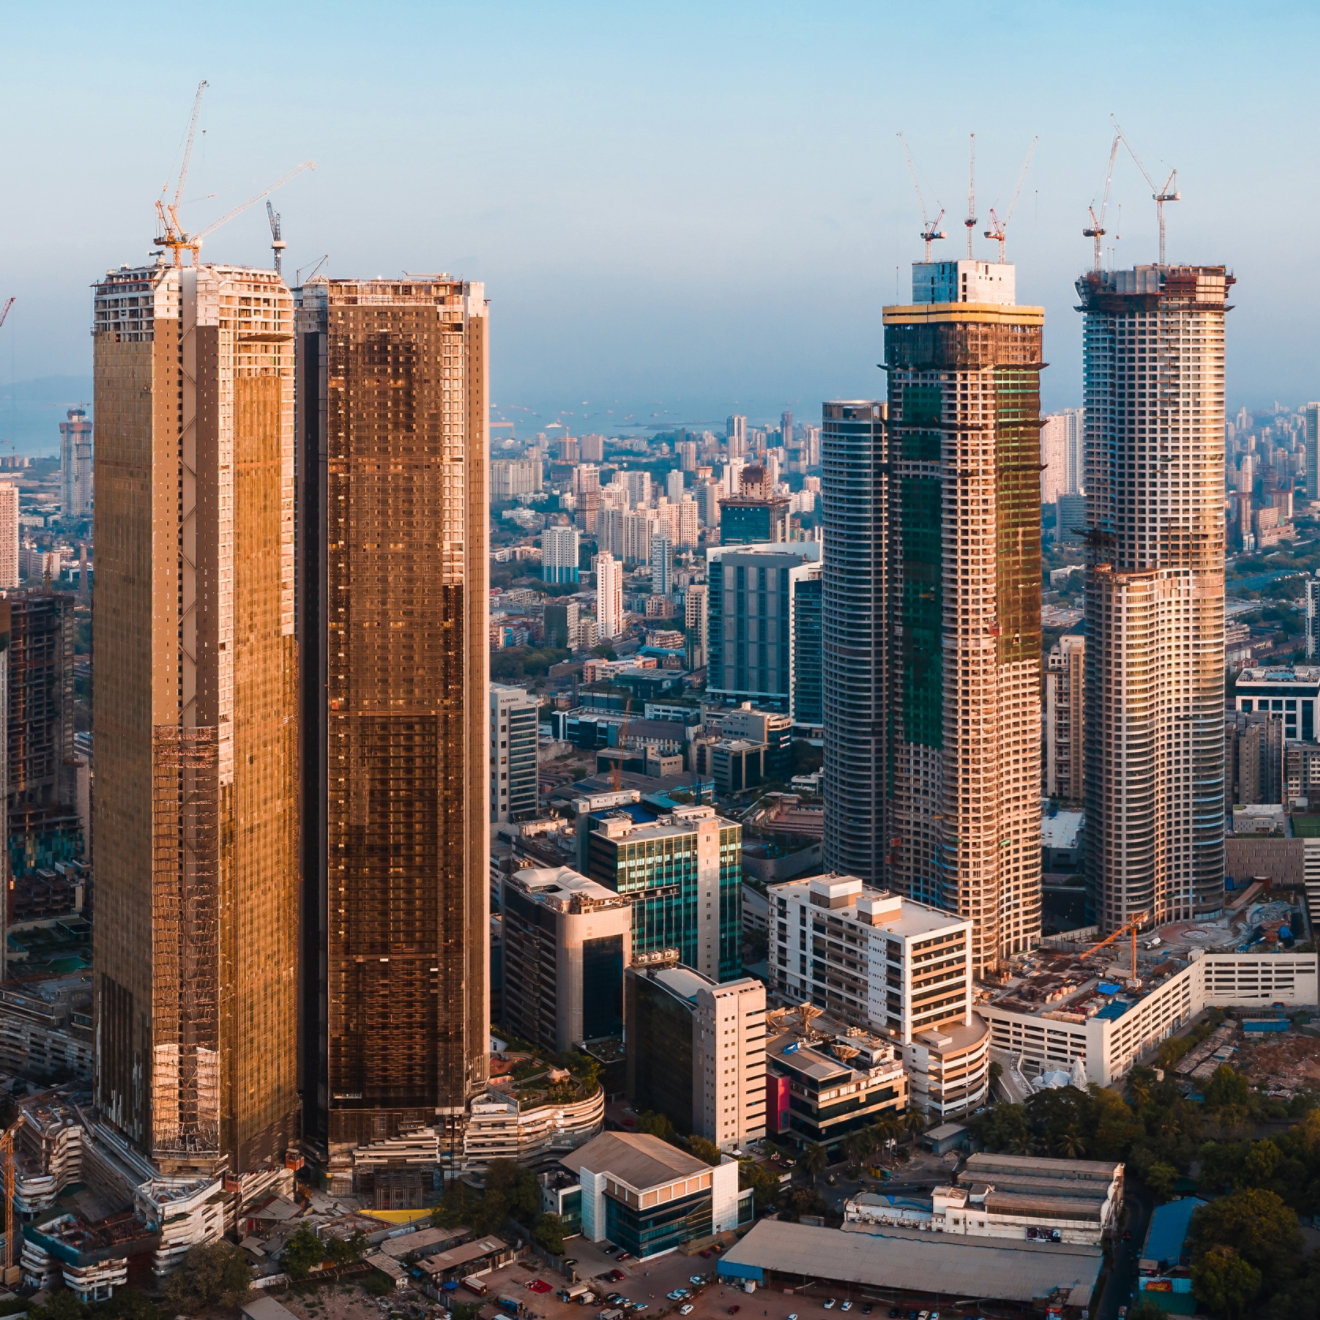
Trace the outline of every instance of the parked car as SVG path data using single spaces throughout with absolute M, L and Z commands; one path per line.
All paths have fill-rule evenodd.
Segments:
M 694 1308 L 691 1303 L 686 1303 L 679 1308 L 679 1314 L 685 1316 L 691 1314 Z
M 845 1299 L 842 1303 L 840 1309 L 845 1312 L 851 1310 L 853 1304 L 850 1299 Z
M 836 1304 L 836 1298 L 828 1298 L 823 1304 L 825 1310 L 830 1310 L 834 1308 Z
M 705 1276 L 701 1275 L 694 1275 L 689 1277 L 689 1283 L 696 1285 L 702 1285 L 705 1281 Z

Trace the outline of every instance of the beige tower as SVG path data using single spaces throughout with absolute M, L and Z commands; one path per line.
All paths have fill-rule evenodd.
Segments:
M 1225 317 L 1233 277 L 1222 267 L 1149 266 L 1089 273 L 1078 280 L 1083 326 L 1087 513 L 1085 806 L 1088 880 L 1098 922 L 1107 931 L 1135 919 L 1154 923 L 1211 916 L 1223 907 L 1225 800 L 1224 687 L 1224 467 Z
M 96 288 L 93 333 L 98 452 L 96 467 L 97 569 L 94 704 L 98 788 L 93 823 L 98 874 L 95 937 L 96 1099 L 104 1114 L 164 1172 L 246 1170 L 278 1160 L 297 1133 L 296 1041 L 298 904 L 293 519 L 293 300 L 288 288 L 271 272 L 206 264 L 111 271 Z
M 17 485 L 11 481 L 0 481 L 0 589 L 15 589 L 19 584 L 19 493 Z

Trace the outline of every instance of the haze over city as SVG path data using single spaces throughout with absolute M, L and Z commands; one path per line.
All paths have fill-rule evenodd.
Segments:
M 880 312 L 919 255 L 920 214 L 895 134 L 906 132 L 931 211 L 946 208 L 944 258 L 963 254 L 968 132 L 977 132 L 977 252 L 989 259 L 994 245 L 978 236 L 993 204 L 1002 214 L 1031 138 L 1041 137 L 1007 240 L 1023 299 L 1047 308 L 1045 407 L 1078 403 L 1080 327 L 1073 281 L 1090 261 L 1081 226 L 1101 190 L 1114 112 L 1158 182 L 1176 165 L 1184 201 L 1169 208 L 1170 260 L 1227 261 L 1239 278 L 1228 371 L 1230 406 L 1301 401 L 1320 342 L 1309 308 L 1315 258 L 1305 236 L 1320 199 L 1313 143 L 1291 129 L 1308 98 L 1318 17 L 1307 4 L 1272 4 L 1244 24 L 1234 4 L 948 4 L 933 10 L 898 4 L 329 4 L 268 7 L 240 0 L 222 8 L 185 2 L 168 14 L 81 3 L 6 9 L 0 109 L 9 127 L 0 224 L 0 291 L 17 299 L 0 357 L 0 437 L 29 452 L 51 452 L 59 403 L 80 398 L 90 374 L 86 286 L 108 267 L 145 255 L 154 235 L 153 200 L 176 169 L 195 83 L 210 81 L 184 214 L 201 226 L 310 157 L 319 165 L 274 195 L 285 225 L 290 273 L 330 253 L 323 271 L 480 270 L 499 317 L 493 415 L 534 430 L 560 418 L 570 427 L 609 430 L 629 423 L 710 426 L 732 409 L 769 421 L 785 405 L 806 417 L 821 399 L 876 391 Z M 1154 208 L 1135 165 L 1121 155 L 1114 178 L 1110 231 L 1119 265 L 1155 259 Z M 208 241 L 209 260 L 268 262 L 266 218 L 256 205 Z

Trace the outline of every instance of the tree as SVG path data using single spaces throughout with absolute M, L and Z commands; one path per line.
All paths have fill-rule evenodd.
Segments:
M 554 1255 L 562 1255 L 564 1250 L 564 1225 L 559 1215 L 552 1213 L 543 1213 L 537 1219 L 533 1227 L 532 1234 L 534 1241 L 544 1249 Z
M 337 1266 L 344 1265 L 358 1261 L 365 1255 L 368 1245 L 367 1235 L 359 1228 L 348 1238 L 332 1238 L 325 1244 L 327 1257 L 332 1264 Z
M 166 1307 L 173 1312 L 196 1313 L 208 1307 L 219 1305 L 237 1307 L 247 1295 L 251 1285 L 251 1272 L 242 1251 L 233 1243 L 223 1240 L 192 1247 L 184 1258 L 181 1268 L 168 1279 L 164 1291 Z
M 644 1133 L 656 1136 L 674 1145 L 680 1144 L 677 1132 L 672 1122 L 666 1114 L 651 1111 L 645 1111 L 638 1114 L 638 1131 Z
M 72 1291 L 62 1288 L 54 1294 L 44 1306 L 33 1308 L 30 1314 L 34 1320 L 82 1320 L 87 1316 L 89 1308 L 75 1296 Z
M 1226 1320 L 1239 1320 L 1248 1314 L 1247 1309 L 1259 1294 L 1262 1280 L 1261 1272 L 1226 1245 L 1216 1245 L 1204 1254 L 1192 1267 L 1193 1290 L 1198 1302 Z
M 1141 1300 L 1128 1309 L 1128 1320 L 1166 1320 L 1167 1313 L 1155 1303 L 1148 1300 Z
M 1155 1161 L 1145 1171 L 1144 1180 L 1147 1187 L 1161 1202 L 1171 1198 L 1176 1186 L 1179 1171 L 1172 1165 L 1162 1161 Z
M 484 1231 L 497 1231 L 505 1218 L 511 1216 L 526 1227 L 531 1227 L 541 1214 L 540 1187 L 534 1172 L 508 1159 L 492 1161 L 486 1171 L 484 1200 L 489 1203 L 493 1197 L 502 1198 L 506 1210 L 497 1223 L 490 1223 Z
M 313 1270 L 321 1265 L 327 1256 L 326 1246 L 308 1225 L 302 1224 L 288 1240 L 280 1256 L 281 1265 L 292 1280 L 305 1279 Z
M 1250 1100 L 1250 1086 L 1245 1076 L 1227 1065 L 1221 1064 L 1215 1070 L 1205 1088 L 1204 1095 L 1205 1106 L 1209 1110 L 1220 1109 L 1229 1105 L 1247 1107 Z
M 825 1147 L 819 1143 L 813 1142 L 807 1145 L 803 1158 L 803 1164 L 808 1173 L 813 1177 L 817 1177 L 828 1168 L 830 1161 Z
M 1300 1254 L 1303 1244 L 1297 1216 L 1274 1191 L 1249 1189 L 1231 1193 L 1198 1209 L 1192 1219 L 1189 1234 L 1192 1258 L 1194 1263 L 1219 1246 L 1230 1248 L 1257 1271 L 1271 1277 L 1285 1272 L 1291 1260 Z
M 693 1135 L 687 1138 L 686 1144 L 688 1151 L 697 1158 L 712 1166 L 718 1166 L 722 1161 L 722 1154 L 718 1146 L 708 1140 L 697 1135 Z
M 160 1308 L 142 1288 L 131 1285 L 116 1290 L 111 1298 L 94 1306 L 94 1314 L 97 1320 L 163 1320 Z
M 739 1181 L 740 1189 L 750 1188 L 753 1192 L 754 1211 L 758 1216 L 767 1213 L 778 1205 L 780 1197 L 780 1184 L 777 1176 L 763 1166 L 753 1161 L 742 1161 L 739 1165 Z

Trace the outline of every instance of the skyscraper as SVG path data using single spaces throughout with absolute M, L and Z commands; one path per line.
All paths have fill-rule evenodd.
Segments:
M 624 616 L 622 598 L 622 566 L 609 551 L 600 551 L 596 561 L 596 599 L 598 635 L 601 642 L 605 642 L 621 634 L 624 628 Z
M 1082 448 L 1083 410 L 1073 408 L 1042 417 L 1041 436 L 1041 503 L 1055 503 L 1060 496 L 1080 493 L 1084 487 Z
M 446 1130 L 485 1081 L 487 1069 L 488 774 L 487 477 L 487 312 L 481 285 L 441 275 L 381 280 L 317 280 L 301 289 L 297 323 L 300 382 L 300 609 L 303 673 L 305 1131 L 327 1153 L 336 1186 L 347 1178 L 354 1148 L 423 1126 Z
M 652 594 L 660 596 L 668 596 L 672 594 L 674 586 L 674 543 L 666 532 L 657 531 L 652 534 L 650 559 L 652 583 Z
M 1040 930 L 1040 711 L 1041 629 L 1039 372 L 1042 364 L 1043 309 L 1015 304 L 1012 264 L 961 261 L 913 264 L 913 304 L 885 308 L 885 361 L 889 368 L 887 566 L 890 601 L 886 647 L 889 883 L 910 896 L 974 920 L 973 963 L 979 970 L 1033 946 Z
M 794 437 L 794 421 L 792 412 L 785 410 L 781 415 L 780 427 L 781 437 L 781 443 L 785 448 L 792 444 Z
M 93 457 L 92 452 L 92 424 L 87 420 L 85 408 L 70 408 L 66 414 L 66 421 L 59 424 L 61 436 L 60 469 L 62 514 L 67 519 L 83 519 L 90 516 L 92 508 Z
M 825 402 L 821 432 L 823 572 L 822 585 L 822 676 L 824 731 L 824 863 L 831 871 L 858 876 L 870 885 L 882 885 L 887 847 L 884 827 L 885 649 L 887 634 L 886 556 L 887 552 L 888 478 L 884 402 L 868 401 Z
M 1088 881 L 1100 926 L 1109 930 L 1144 912 L 1154 922 L 1207 915 L 1222 908 L 1224 864 L 1224 369 L 1226 299 L 1234 278 L 1222 267 L 1149 266 L 1089 273 L 1078 281 L 1083 320 L 1087 511 L 1085 804 Z
M 1304 414 L 1305 496 L 1313 502 L 1320 501 L 1320 403 L 1313 402 L 1305 405 Z
M 0 480 L 0 589 L 8 590 L 16 588 L 20 582 L 19 561 L 19 492 L 15 481 Z
M 767 468 L 759 464 L 741 467 L 738 476 L 738 494 L 726 497 L 720 504 L 720 541 L 723 546 L 760 544 L 787 541 L 789 498 L 774 494 L 774 482 Z
M 490 822 L 522 821 L 535 817 L 539 806 L 538 749 L 538 732 L 539 700 L 524 689 L 492 682 L 489 694 L 490 722 Z
M 1059 798 L 1066 802 L 1082 802 L 1084 775 L 1083 735 L 1084 721 L 1084 672 L 1085 636 L 1069 634 L 1061 637 L 1049 652 L 1044 684 L 1044 734 L 1043 791 L 1046 796 Z
M 728 417 L 726 423 L 726 433 L 728 454 L 731 459 L 741 457 L 747 452 L 747 416 L 735 414 Z
M 294 629 L 293 299 L 285 284 L 271 271 L 205 264 L 112 270 L 95 288 L 93 335 L 96 417 L 97 603 L 93 690 L 96 746 L 95 1098 L 102 1114 L 163 1172 L 240 1173 L 279 1162 L 298 1133 L 297 1025 L 299 929 L 296 656 Z

